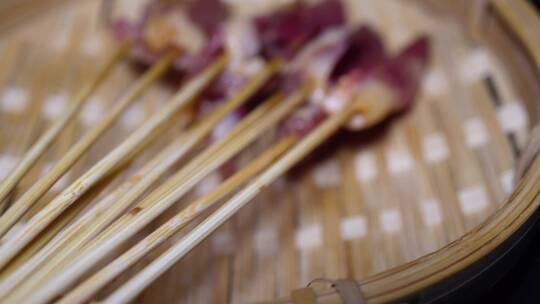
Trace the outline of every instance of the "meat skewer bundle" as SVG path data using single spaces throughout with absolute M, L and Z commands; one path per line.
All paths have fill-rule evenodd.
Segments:
M 167 210 L 207 175 L 225 164 L 269 130 L 280 129 L 278 141 L 264 153 L 227 179 L 217 188 L 186 207 L 154 232 L 75 288 L 59 301 L 63 303 L 79 303 L 89 300 L 99 289 L 211 207 L 217 206 L 221 198 L 238 191 L 205 220 L 108 298 L 105 302 L 126 303 L 252 199 L 264 187 L 270 184 L 342 128 L 360 131 L 382 123 L 392 116 L 406 111 L 412 104 L 429 57 L 429 41 L 423 36 L 396 55 L 387 54 L 379 35 L 366 26 L 347 28 L 341 3 L 336 0 L 328 0 L 313 6 L 300 4 L 246 20 L 227 19 L 227 9 L 218 0 L 203 0 L 189 4 L 151 3 L 141 19 L 131 23 L 124 20 L 112 21 L 111 25 L 122 46 L 111 63 L 129 48 L 133 60 L 151 67 L 125 95 L 107 118 L 92 130 L 62 159 L 53 170 L 12 205 L 0 219 L 0 235 L 4 235 L 21 217 L 88 148 L 141 92 L 167 70 L 186 82 L 169 103 L 28 221 L 16 236 L 5 241 L 0 248 L 0 303 L 47 303 L 71 287 L 109 254 Z M 197 107 L 195 122 L 149 162 L 112 191 L 88 208 L 83 215 L 44 242 L 45 246 L 25 255 L 25 248 L 40 239 L 68 209 L 93 187 L 132 158 L 169 126 L 174 114 L 191 106 Z M 205 140 L 227 116 L 236 118 L 236 125 L 175 172 L 163 183 L 138 200 L 145 193 L 191 151 Z M 201 5 L 212 5 L 217 8 L 210 16 L 200 15 Z

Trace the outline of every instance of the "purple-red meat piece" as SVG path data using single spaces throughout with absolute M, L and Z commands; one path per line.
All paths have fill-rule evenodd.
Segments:
M 368 75 L 376 68 L 387 60 L 387 56 L 382 38 L 374 30 L 367 26 L 362 26 L 350 33 L 347 42 L 348 46 L 347 49 L 336 65 L 331 76 L 332 80 L 336 80 L 341 76 L 349 73 L 354 70 L 359 73 Z
M 191 20 L 210 37 L 218 30 L 228 17 L 229 13 L 227 8 L 225 4 L 220 0 L 191 0 L 188 4 L 187 9 L 188 15 Z
M 282 125 L 280 131 L 281 135 L 288 135 L 293 134 L 299 137 L 303 137 L 309 133 L 319 125 L 323 121 L 328 117 L 327 113 L 320 107 L 314 104 L 310 104 L 305 106 L 285 120 Z
M 308 6 L 304 4 L 299 4 L 293 7 L 278 11 L 265 16 L 258 17 L 254 19 L 255 24 L 263 50 L 263 55 L 267 57 L 273 57 L 290 58 L 306 43 L 326 29 L 335 26 L 341 26 L 345 23 L 345 18 L 341 1 L 337 0 L 327 0 L 315 6 Z
M 426 36 L 418 38 L 414 41 L 398 55 L 390 60 L 377 71 L 377 77 L 395 91 L 397 97 L 395 101 L 396 111 L 400 111 L 408 109 L 412 104 L 417 93 L 424 73 L 427 67 L 430 56 L 430 45 L 429 40 Z

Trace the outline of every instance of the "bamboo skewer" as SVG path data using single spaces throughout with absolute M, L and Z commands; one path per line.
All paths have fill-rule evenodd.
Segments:
M 75 219 L 79 213 L 83 211 L 91 201 L 97 197 L 104 190 L 111 180 L 115 178 L 117 174 L 112 174 L 103 180 L 90 191 L 85 194 L 76 204 L 67 210 L 41 233 L 38 238 L 34 240 L 17 255 L 0 274 L 0 281 L 3 285 L 6 279 L 11 280 L 6 276 L 16 271 L 29 260 L 33 258 L 36 253 L 55 239 L 59 234 L 63 234 L 65 230 L 62 230 Z
M 357 113 L 366 113 L 367 126 L 386 117 L 392 106 L 384 102 L 380 105 L 374 106 L 368 102 L 361 102 L 365 99 L 359 99 L 347 106 L 344 110 L 333 115 L 301 141 L 269 168 L 262 173 L 242 190 L 224 204 L 204 221 L 191 231 L 183 238 L 126 283 L 107 298 L 103 303 L 126 303 L 133 299 L 147 286 L 184 256 L 205 238 L 250 201 L 265 187 L 287 171 L 343 126 L 351 116 Z
M 0 267 L 4 267 L 13 257 L 53 220 L 75 201 L 94 184 L 120 164 L 132 157 L 155 137 L 155 133 L 169 121 L 177 111 L 193 102 L 195 98 L 225 66 L 227 59 L 227 55 L 222 55 L 216 60 L 199 75 L 187 83 L 172 99 L 164 108 L 153 116 L 123 142 L 59 195 L 48 205 L 31 219 L 18 236 L 0 249 Z
M 14 203 L 0 219 L 0 236 L 2 236 L 43 196 L 66 171 L 70 169 L 73 165 L 92 145 L 118 118 L 125 110 L 145 89 L 167 71 L 177 54 L 174 52 L 166 55 L 133 85 L 119 100 L 104 119 L 81 138 L 59 161 L 47 174 L 36 183 L 18 200 Z
M 250 127 L 254 125 L 263 118 L 263 116 L 281 100 L 281 96 L 277 95 L 261 105 L 244 119 L 230 132 L 219 142 L 213 145 L 205 151 L 205 153 L 190 163 L 192 167 L 188 170 L 184 169 L 183 171 L 186 178 L 190 172 L 195 170 L 202 166 L 207 159 L 215 155 L 226 144 L 232 141 Z M 74 242 L 69 244 L 65 248 L 70 248 L 60 252 L 56 252 L 52 259 L 47 262 L 38 272 L 34 272 L 32 276 L 27 280 L 15 291 L 10 288 L 11 283 L 5 283 L 6 291 L 11 292 L 9 299 L 19 297 L 23 297 L 27 294 L 27 290 L 31 290 L 37 288 L 38 284 L 44 281 L 47 275 L 51 275 L 55 270 L 59 271 L 67 266 L 71 260 L 77 257 L 78 250 L 71 250 L 77 246 L 74 239 L 70 241 Z M 95 239 L 81 249 L 85 249 L 96 243 Z M 111 201 L 105 200 L 105 204 Z
M 253 79 L 249 81 L 228 101 L 213 112 L 201 122 L 171 143 L 167 148 L 140 170 L 123 183 L 113 192 L 99 202 L 73 225 L 67 228 L 60 236 L 49 243 L 26 263 L 3 281 L 0 285 L 0 296 L 4 295 L 35 270 L 42 262 L 47 261 L 46 268 L 54 267 L 56 261 L 62 261 L 64 257 L 75 252 L 119 216 L 145 191 L 161 176 L 197 144 L 201 142 L 210 131 L 226 116 L 243 103 L 247 101 L 278 69 L 277 63 L 273 62 L 266 66 Z
M 238 124 L 226 137 L 226 139 L 210 147 L 205 158 L 199 159 L 199 162 L 203 162 L 210 156 L 212 156 L 217 153 L 224 143 L 232 140 L 237 136 L 263 118 L 264 115 L 281 100 L 281 96 L 276 96 L 261 105 Z M 52 259 L 47 261 L 47 263 L 38 272 L 33 274 L 28 280 L 24 282 L 22 286 L 18 287 L 17 293 L 12 294 L 11 298 L 18 294 L 24 296 L 26 291 L 36 287 L 38 283 L 44 280 L 45 276 L 50 274 L 55 270 L 59 271 L 68 265 L 72 258 L 77 256 L 68 256 L 68 252 L 76 255 L 77 251 L 65 250 L 55 254 Z M 94 241 L 82 248 L 87 248 L 96 242 Z M 70 243 L 68 248 L 74 248 L 76 244 Z M 5 283 L 7 288 L 11 283 Z M 107 199 L 104 203 L 110 202 Z M 8 291 L 13 292 L 13 290 L 8 289 Z
M 243 133 L 237 136 L 234 142 L 227 136 L 219 143 L 215 145 L 212 154 L 207 155 L 201 154 L 197 159 L 190 162 L 186 167 L 169 179 L 166 183 L 155 190 L 144 199 L 134 208 L 137 212 L 128 213 L 115 222 L 88 245 L 79 255 L 74 262 L 61 268 L 61 272 L 44 280 L 34 299 L 39 303 L 46 302 L 70 285 L 81 275 L 107 254 L 158 216 L 172 205 L 207 174 L 212 171 L 243 149 L 261 134 L 287 115 L 303 101 L 311 90 L 311 85 L 306 85 L 290 96 L 272 111 L 257 121 L 257 125 L 249 128 Z M 36 290 L 36 285 L 23 291 L 16 291 L 24 299 L 28 295 L 27 290 Z M 16 302 L 22 298 L 11 296 L 6 301 Z
M 126 42 L 121 45 L 112 55 L 98 73 L 93 81 L 86 86 L 77 94 L 67 110 L 60 119 L 55 122 L 37 141 L 24 156 L 20 162 L 2 182 L 0 185 L 0 205 L 3 209 L 7 198 L 24 176 L 36 162 L 44 153 L 50 145 L 58 136 L 61 132 L 74 118 L 85 101 L 106 78 L 119 60 L 124 57 L 129 49 L 130 44 Z M 4 231 L 0 236 L 4 235 Z
M 102 288 L 113 279 L 177 232 L 190 222 L 215 204 L 222 198 L 246 182 L 270 164 L 295 143 L 296 137 L 290 136 L 283 139 L 254 160 L 241 170 L 221 184 L 215 190 L 193 202 L 144 239 L 76 288 L 58 302 L 63 304 L 72 303 L 81 303 L 89 300 L 91 296 Z

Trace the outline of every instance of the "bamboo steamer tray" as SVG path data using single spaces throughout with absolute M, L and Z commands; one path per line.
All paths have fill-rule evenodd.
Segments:
M 390 50 L 396 51 L 417 34 L 426 33 L 432 37 L 434 56 L 415 108 L 388 128 L 369 134 L 340 137 L 320 155 L 277 182 L 142 293 L 135 303 L 242 303 L 281 298 L 280 303 L 349 303 L 336 286 L 318 278 L 356 280 L 356 289 L 366 303 L 455 301 L 468 299 L 492 285 L 518 255 L 529 231 L 538 218 L 540 165 L 534 143 L 527 145 L 539 117 L 540 79 L 540 20 L 531 6 L 522 0 L 438 1 L 349 0 L 347 10 L 351 21 L 371 24 L 383 34 Z M 17 163 L 23 153 L 61 112 L 76 90 L 87 81 L 114 46 L 104 29 L 99 26 L 99 0 L 6 2 L 0 6 L 0 122 L 0 177 Z M 126 63 L 118 67 L 110 79 L 86 104 L 78 120 L 69 126 L 17 188 L 14 199 L 39 178 L 89 127 L 98 122 L 109 106 L 139 74 Z M 175 89 L 161 82 L 152 87 L 91 149 L 53 188 L 26 217 L 31 216 L 166 102 Z M 112 179 L 109 189 L 143 164 L 181 130 L 184 119 L 179 115 L 176 125 Z M 176 211 L 219 181 L 219 176 L 213 173 L 190 194 L 128 244 L 125 249 L 154 229 Z M 96 298 L 104 297 L 178 239 L 174 236 L 169 243 L 154 252 L 104 289 Z M 240 157 L 246 160 L 266 146 L 269 139 L 263 139 Z M 312 282 L 309 288 L 298 289 Z

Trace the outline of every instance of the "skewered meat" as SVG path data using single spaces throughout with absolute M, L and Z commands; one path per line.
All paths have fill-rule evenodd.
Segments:
M 175 64 L 176 70 L 184 74 L 196 73 L 226 48 L 230 58 L 229 66 L 225 72 L 212 83 L 198 104 L 200 114 L 226 98 L 239 87 L 262 66 L 265 60 L 278 57 L 288 62 L 280 75 L 253 98 L 255 103 L 268 93 L 277 90 L 292 91 L 299 84 L 307 80 L 314 82 L 315 89 L 310 101 L 284 128 L 303 133 L 316 126 L 327 114 L 341 110 L 346 103 L 357 96 L 369 92 L 378 98 L 391 99 L 396 113 L 407 109 L 416 95 L 420 79 L 429 59 L 429 40 L 422 36 L 397 56 L 392 57 L 387 54 L 382 38 L 371 28 L 362 26 L 352 29 L 346 27 L 343 7 L 340 0 L 325 0 L 316 5 L 294 4 L 266 14 L 249 19 L 245 17 L 231 17 L 229 8 L 219 0 L 192 0 L 182 4 L 158 3 L 151 4 L 137 25 L 129 25 L 119 20 L 114 29 L 118 37 L 128 37 L 134 40 L 139 50 L 136 54 L 141 61 L 149 63 L 156 60 L 166 49 L 177 48 L 184 52 Z M 351 119 L 350 127 L 354 129 L 364 126 L 360 116 Z M 242 117 L 241 113 L 235 113 L 236 117 Z M 212 11 L 208 15 L 205 10 Z
M 226 5 L 220 0 L 189 0 L 187 3 L 187 10 L 190 20 L 198 26 L 201 30 L 205 32 L 207 36 L 212 36 L 219 28 L 228 17 L 230 15 L 230 11 Z
M 305 46 L 291 62 L 290 66 L 286 69 L 286 73 L 291 74 L 297 74 L 302 77 L 314 82 L 317 89 L 318 94 L 327 88 L 329 81 L 337 63 L 346 52 L 348 47 L 347 43 L 348 33 L 346 29 L 342 28 L 328 30 L 316 39 Z M 313 64 L 315 62 L 318 64 Z
M 329 28 L 343 26 L 345 20 L 341 2 L 337 0 L 326 0 L 316 5 L 297 4 L 266 15 L 259 16 L 252 19 L 228 18 L 230 9 L 220 0 L 192 0 L 185 3 L 154 2 L 150 4 L 141 18 L 137 21 L 129 21 L 125 19 L 119 19 L 113 22 L 112 30 L 118 40 L 130 39 L 135 43 L 134 59 L 147 64 L 152 64 L 169 49 L 177 49 L 183 53 L 175 69 L 183 74 L 197 69 L 190 64 L 194 61 L 207 63 L 226 47 L 231 56 L 233 65 L 239 61 L 234 58 L 247 59 L 259 56 L 267 58 L 291 58 L 305 44 Z M 211 13 L 206 15 L 205 10 Z
M 342 5 L 339 0 L 327 0 L 313 6 L 301 4 L 263 16 L 259 17 L 254 20 L 262 47 L 262 52 L 265 57 L 274 57 L 291 58 L 303 45 L 329 28 L 343 26 L 345 22 L 345 18 Z
M 376 67 L 389 58 L 385 50 L 383 41 L 379 34 L 371 28 L 367 26 L 361 26 L 350 33 L 347 39 L 347 47 L 346 51 L 335 66 L 333 71 L 331 79 L 334 80 L 345 74 L 347 74 L 354 70 L 355 70 L 359 73 L 369 74 Z
M 322 122 L 328 117 L 327 112 L 322 109 L 322 107 L 310 105 L 302 107 L 301 109 L 297 111 L 282 124 L 281 130 L 282 136 L 293 134 L 303 137 L 318 126 Z
M 159 57 L 171 49 L 175 49 L 182 53 L 175 66 L 177 70 L 190 73 L 198 70 L 202 63 L 206 64 L 221 52 L 223 45 L 223 36 L 221 25 L 227 17 L 227 7 L 219 0 L 196 0 L 181 3 L 165 1 L 151 2 L 145 9 L 141 17 L 135 21 L 120 18 L 112 22 L 112 31 L 118 40 L 133 40 L 133 56 L 135 60 L 147 65 L 155 63 Z
M 429 40 L 427 37 L 420 37 L 409 45 L 404 51 L 394 58 L 390 60 L 384 65 L 382 69 L 377 72 L 377 77 L 392 89 L 399 93 L 396 99 L 396 110 L 399 111 L 410 108 L 419 88 L 421 79 L 428 65 L 430 51 Z
M 338 111 L 357 94 L 368 86 L 372 88 L 375 85 L 379 85 L 381 90 L 389 91 L 394 105 L 395 112 L 403 111 L 410 107 L 417 92 L 420 81 L 429 59 L 429 40 L 425 37 L 421 37 L 416 40 L 395 57 L 380 62 L 379 66 L 373 66 L 371 61 L 366 61 L 366 64 L 358 66 L 339 78 L 337 83 L 331 91 L 322 106 L 329 112 Z
M 349 55 L 348 51 L 337 61 L 333 58 L 329 61 L 328 51 L 325 45 L 321 44 L 321 52 L 312 52 L 315 56 L 311 58 L 312 62 L 327 61 L 323 66 L 327 66 L 329 62 L 338 62 L 332 75 L 326 79 L 326 87 L 320 87 L 312 97 L 310 102 L 284 125 L 284 130 L 301 130 L 301 133 L 306 133 L 315 128 L 325 115 L 342 110 L 346 104 L 361 95 L 383 100 L 389 100 L 392 104 L 393 112 L 397 114 L 410 108 L 417 93 L 421 78 L 429 60 L 429 40 L 425 37 L 420 37 L 403 50 L 399 55 L 390 58 L 386 55 L 378 37 L 367 28 L 363 27 L 351 34 L 353 43 L 348 44 L 348 48 L 356 50 L 355 55 Z M 362 115 L 351 118 L 349 125 L 351 129 L 361 129 L 365 127 Z M 315 75 L 308 75 L 303 77 L 323 79 L 328 76 L 329 67 L 325 67 L 326 72 Z M 313 69 L 305 69 L 306 73 L 313 72 Z M 342 48 L 336 45 L 335 49 Z

